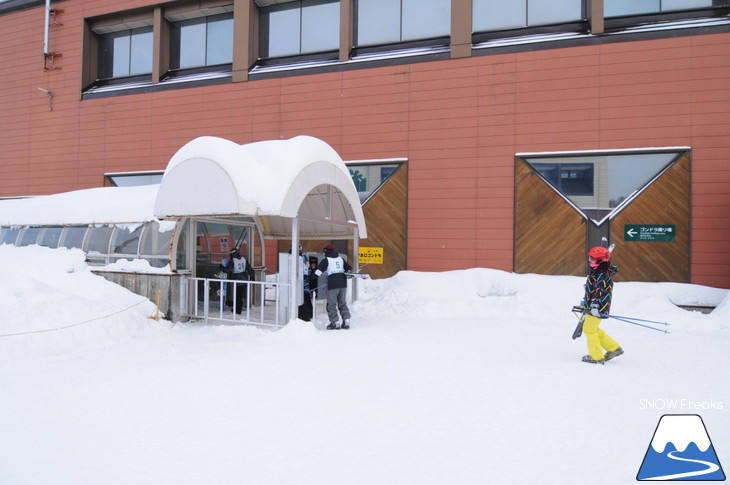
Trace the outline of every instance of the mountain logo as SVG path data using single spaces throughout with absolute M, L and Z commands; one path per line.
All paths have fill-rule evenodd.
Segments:
M 699 415 L 674 415 L 668 414 L 661 417 L 648 448 L 636 478 L 640 481 L 645 480 L 663 481 L 674 480 L 693 480 L 724 481 L 726 478 L 706 429 L 704 423 Z

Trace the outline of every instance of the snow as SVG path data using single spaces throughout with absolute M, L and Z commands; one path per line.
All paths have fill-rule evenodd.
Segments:
M 576 320 L 568 309 L 581 300 L 583 277 L 520 275 L 484 268 L 436 273 L 405 271 L 385 280 L 361 280 L 360 300 L 354 303 L 351 331 L 319 331 L 325 322 L 293 322 L 277 332 L 242 326 L 217 326 L 152 320 L 154 304 L 91 273 L 80 250 L 0 246 L 0 482 L 4 484 L 272 484 L 387 484 L 500 483 L 628 484 L 634 481 L 662 414 L 701 414 L 721 463 L 730 461 L 730 308 L 728 290 L 689 284 L 617 282 L 613 309 L 616 314 L 671 323 L 669 335 L 610 319 L 601 327 L 620 342 L 626 353 L 602 367 L 581 363 L 586 341 L 570 339 Z M 710 315 L 682 310 L 676 304 L 719 305 Z
M 238 213 L 250 215 L 263 214 L 282 214 L 287 210 L 293 210 L 293 214 L 284 214 L 290 217 L 296 216 L 299 205 L 292 209 L 284 206 L 288 193 L 300 185 L 306 186 L 305 194 L 313 187 L 329 180 L 346 181 L 341 190 L 351 189 L 355 193 L 354 185 L 346 167 L 337 153 L 330 145 L 314 137 L 301 135 L 285 140 L 269 140 L 239 145 L 227 139 L 210 136 L 202 136 L 194 139 L 179 149 L 172 157 L 166 169 L 155 205 L 155 213 L 159 215 L 222 214 Z M 209 187 L 210 193 L 190 198 L 192 192 L 200 193 L 200 187 Z M 313 170 L 305 180 L 297 180 L 307 169 Z
M 0 204 L 0 226 L 27 225 L 59 225 L 101 223 L 111 224 L 116 223 L 121 224 L 130 223 L 130 229 L 142 222 L 156 221 L 153 212 L 154 203 L 160 185 L 153 185 L 126 187 L 109 187 L 86 189 L 50 195 L 19 199 L 2 200 Z M 160 221 L 160 231 L 172 230 L 174 222 Z
M 669 416 L 663 417 L 659 425 L 651 442 L 651 445 L 657 453 L 663 453 L 667 444 L 672 442 L 678 451 L 684 451 L 690 443 L 695 443 L 698 447 L 700 451 L 705 452 L 710 446 L 710 440 L 706 432 L 700 417 L 682 415 L 680 416 Z

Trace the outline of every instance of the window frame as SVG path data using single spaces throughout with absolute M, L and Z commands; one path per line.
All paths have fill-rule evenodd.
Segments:
M 713 6 L 704 8 L 694 9 L 663 11 L 639 14 L 607 17 L 604 14 L 604 19 L 606 32 L 617 31 L 630 27 L 640 25 L 681 20 L 686 20 L 717 17 L 724 17 L 730 15 L 730 0 L 713 0 Z
M 335 60 L 339 58 L 339 52 L 341 43 L 339 22 L 341 5 L 339 0 L 292 0 L 294 1 L 257 7 L 258 17 L 258 30 L 257 65 L 274 65 L 323 60 Z M 305 8 L 328 4 L 336 5 L 338 12 L 337 17 L 338 21 L 336 29 L 337 33 L 336 42 L 332 49 L 302 52 L 303 36 L 303 13 Z M 265 27 L 267 13 L 290 10 L 299 10 L 299 28 L 298 53 L 276 55 L 272 56 L 268 50 L 269 40 L 267 33 L 271 31 Z M 305 5 L 305 3 L 312 3 L 315 5 Z
M 121 29 L 103 33 L 95 33 L 97 45 L 98 58 L 97 61 L 96 82 L 100 84 L 110 84 L 125 83 L 146 80 L 151 81 L 154 68 L 154 30 L 152 25 L 136 27 L 126 29 Z M 114 76 L 113 67 L 115 63 L 112 58 L 110 71 L 106 70 L 104 65 L 102 53 L 105 39 L 110 36 L 115 36 L 121 33 L 128 33 L 129 37 L 129 50 L 127 58 L 129 65 L 129 70 L 127 74 L 119 75 Z M 140 35 L 150 34 L 150 68 L 149 72 L 132 73 L 131 66 L 134 56 L 133 38 Z
M 358 38 L 359 34 L 359 1 L 353 2 L 352 17 L 352 44 L 353 52 L 359 54 L 421 47 L 450 45 L 449 44 L 452 35 L 450 19 L 447 33 L 434 32 L 434 35 L 423 37 L 408 39 L 403 39 L 404 24 L 403 23 L 403 0 L 398 0 L 400 8 L 399 26 L 400 28 L 398 41 L 384 40 L 381 42 L 361 44 Z M 448 2 L 451 10 L 451 2 Z
M 169 37 L 168 50 L 170 60 L 170 64 L 167 76 L 183 73 L 196 73 L 222 69 L 227 70 L 232 70 L 234 42 L 234 20 L 232 11 L 224 12 L 179 19 L 174 14 L 166 18 L 170 33 Z M 180 67 L 181 45 L 181 23 L 205 23 L 205 63 L 199 65 Z M 213 63 L 208 63 L 208 45 L 210 41 L 210 23 L 223 20 L 227 16 L 226 20 L 230 20 L 231 29 L 230 33 L 231 51 L 230 60 L 227 62 Z

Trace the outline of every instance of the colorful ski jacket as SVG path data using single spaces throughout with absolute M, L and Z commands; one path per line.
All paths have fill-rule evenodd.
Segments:
M 591 270 L 584 285 L 585 293 L 582 306 L 589 308 L 595 303 L 602 318 L 608 318 L 611 304 L 613 285 L 613 275 L 618 272 L 618 266 L 606 263 L 602 263 L 598 267 Z

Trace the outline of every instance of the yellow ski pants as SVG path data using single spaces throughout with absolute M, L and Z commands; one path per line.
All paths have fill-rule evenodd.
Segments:
M 613 351 L 619 348 L 619 344 L 612 338 L 602 330 L 599 327 L 602 319 L 586 314 L 583 326 L 583 332 L 586 336 L 588 351 L 590 355 L 594 360 L 599 361 L 604 359 L 604 349 L 607 351 Z

